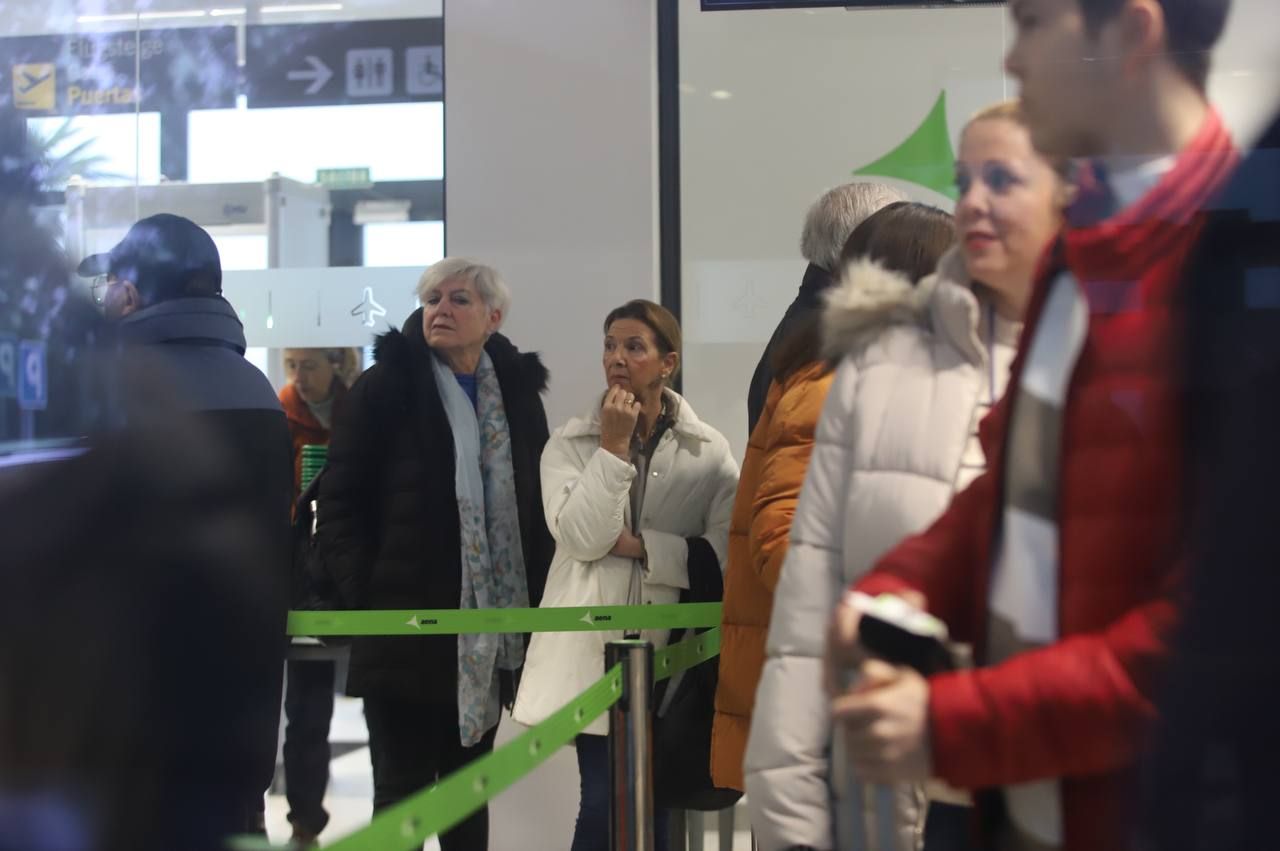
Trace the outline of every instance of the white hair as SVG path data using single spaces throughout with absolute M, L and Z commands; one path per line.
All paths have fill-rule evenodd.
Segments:
M 419 301 L 424 304 L 429 296 L 448 281 L 462 281 L 472 284 L 477 294 L 491 310 L 499 311 L 504 322 L 510 308 L 511 296 L 509 289 L 497 270 L 490 266 L 469 259 L 456 257 L 442 259 L 425 270 L 419 280 L 416 290 Z
M 800 243 L 801 253 L 808 262 L 834 273 L 838 270 L 843 246 L 852 232 L 868 217 L 891 203 L 910 200 L 905 193 L 888 185 L 872 182 L 852 182 L 830 189 L 812 204 L 806 215 Z

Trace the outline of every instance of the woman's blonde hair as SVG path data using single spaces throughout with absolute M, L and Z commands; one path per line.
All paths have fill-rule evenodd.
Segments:
M 322 357 L 333 367 L 335 376 L 345 387 L 349 388 L 359 376 L 363 370 L 363 357 L 360 349 L 355 348 L 285 347 L 284 354 L 287 359 L 287 353 L 291 351 L 302 352 L 310 352 Z
M 961 136 L 977 123 L 993 120 L 1004 120 L 1017 125 L 1030 133 L 1030 126 L 1027 116 L 1020 100 L 1015 98 L 995 103 L 980 110 L 971 117 L 962 131 Z M 1050 165 L 1064 183 L 1070 179 L 1071 165 L 1068 159 L 1061 157 L 1050 157 L 1036 150 L 1037 155 Z
M 975 113 L 969 120 L 968 125 L 984 120 L 1001 119 L 1012 121 L 1024 127 L 1029 129 L 1029 125 L 1020 100 L 1016 99 L 1010 99 L 987 106 Z

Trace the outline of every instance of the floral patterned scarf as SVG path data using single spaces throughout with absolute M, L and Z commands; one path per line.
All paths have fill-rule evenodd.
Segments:
M 519 523 L 509 427 L 496 374 L 490 356 L 483 352 L 477 372 L 477 402 L 474 406 L 450 369 L 439 357 L 432 357 L 433 370 L 452 433 L 455 450 L 455 484 L 460 525 L 462 609 L 528 607 L 529 600 Z M 458 635 L 459 670 L 457 695 L 461 744 L 468 747 L 478 744 L 486 732 L 498 723 L 500 713 L 498 670 L 516 671 L 524 664 L 524 639 L 518 634 Z

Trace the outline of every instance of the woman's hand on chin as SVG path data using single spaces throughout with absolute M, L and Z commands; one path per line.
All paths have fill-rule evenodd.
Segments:
M 631 441 L 642 406 L 633 393 L 621 387 L 613 386 L 606 393 L 601 410 L 601 446 L 606 450 L 624 460 L 630 461 Z

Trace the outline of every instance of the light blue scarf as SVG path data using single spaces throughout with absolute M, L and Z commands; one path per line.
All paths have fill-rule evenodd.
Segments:
M 452 432 L 455 451 L 455 485 L 460 524 L 462 609 L 528 607 L 529 601 L 519 522 L 509 428 L 497 377 L 488 353 L 483 353 L 477 372 L 477 402 L 475 407 L 448 366 L 438 357 L 431 358 L 437 385 Z M 498 723 L 500 714 L 498 670 L 517 671 L 524 662 L 524 644 L 520 634 L 458 635 L 458 706 L 461 743 L 468 747 L 478 744 L 486 732 Z

